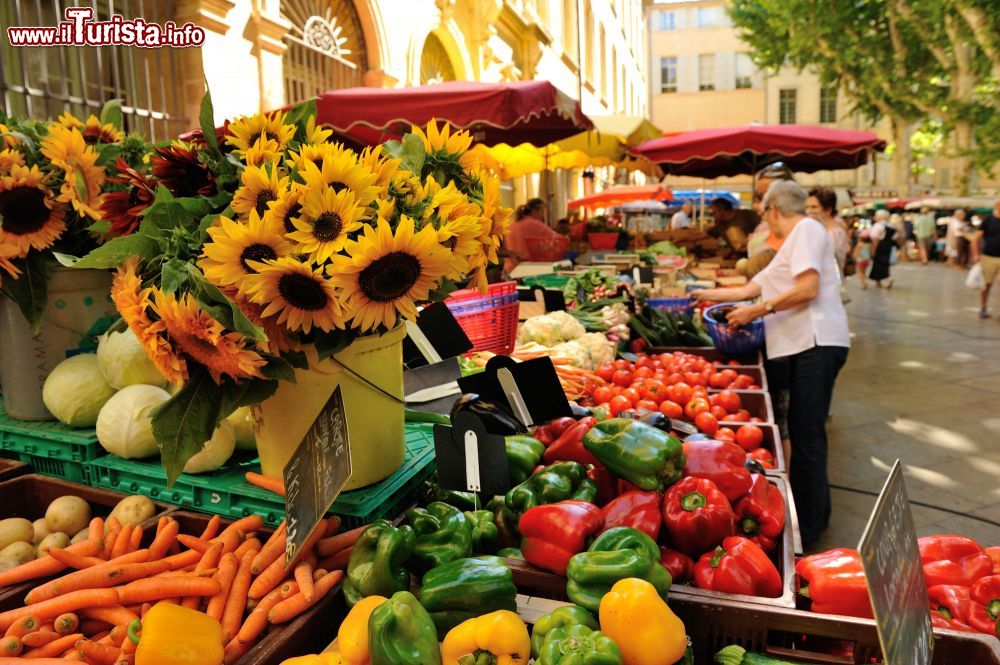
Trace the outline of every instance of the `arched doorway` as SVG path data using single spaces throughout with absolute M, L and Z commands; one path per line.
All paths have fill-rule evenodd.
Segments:
M 284 58 L 285 98 L 290 104 L 307 99 L 327 90 L 361 86 L 364 73 L 367 69 L 367 50 L 359 16 L 352 0 L 282 0 L 280 14 L 293 25 L 285 39 L 288 49 Z
M 456 80 L 456 74 L 454 65 L 441 39 L 435 33 L 430 33 L 425 40 L 421 54 L 420 63 L 420 85 Z

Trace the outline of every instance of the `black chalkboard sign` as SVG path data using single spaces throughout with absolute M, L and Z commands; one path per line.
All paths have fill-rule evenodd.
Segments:
M 885 665 L 931 665 L 934 644 L 925 579 L 900 461 L 897 459 L 879 496 L 859 546 L 883 654 Z
M 328 511 L 350 477 L 352 472 L 349 438 L 341 389 L 337 386 L 284 468 L 283 474 L 286 491 L 286 509 L 287 533 L 285 562 L 287 569 L 295 564 L 302 554 L 300 550 Z

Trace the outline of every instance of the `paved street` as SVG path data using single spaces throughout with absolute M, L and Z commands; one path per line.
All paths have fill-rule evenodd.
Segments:
M 937 266 L 905 265 L 892 267 L 896 281 L 893 290 L 861 289 L 855 276 L 848 281 L 853 349 L 837 383 L 832 412 L 829 469 L 833 485 L 877 493 L 897 456 L 904 462 L 907 487 L 911 500 L 942 508 L 912 507 L 918 535 L 952 532 L 975 537 L 985 546 L 1000 544 L 1000 321 L 978 319 L 978 292 L 964 287 L 965 272 Z M 874 502 L 875 496 L 834 488 L 832 524 L 815 550 L 838 546 L 856 547 Z

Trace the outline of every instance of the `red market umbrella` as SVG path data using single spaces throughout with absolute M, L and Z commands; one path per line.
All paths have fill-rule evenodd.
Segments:
M 568 202 L 566 208 L 573 209 L 583 207 L 592 209 L 610 207 L 629 202 L 641 200 L 659 200 L 664 201 L 671 200 L 673 195 L 669 189 L 659 184 L 652 185 L 630 186 L 625 185 L 612 187 Z
M 332 127 L 338 135 L 356 143 L 372 145 L 400 136 L 409 130 L 411 125 L 423 126 L 431 119 L 447 120 L 452 126 L 469 130 L 478 142 L 490 145 L 501 143 L 516 145 L 523 143 L 542 146 L 593 128 L 593 124 L 582 112 L 579 102 L 561 92 L 547 81 L 522 81 L 505 83 L 453 82 L 399 89 L 353 88 L 322 93 L 317 100 L 317 123 Z
M 821 170 L 851 169 L 865 164 L 871 152 L 885 150 L 886 143 L 870 131 L 843 130 L 807 125 L 749 125 L 737 127 L 696 130 L 650 140 L 632 149 L 634 153 L 645 157 L 670 174 L 710 178 L 754 173 L 765 165 L 780 161 L 796 172 L 812 172 Z

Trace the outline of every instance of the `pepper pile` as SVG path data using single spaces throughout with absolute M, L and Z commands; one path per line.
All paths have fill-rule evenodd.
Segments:
M 984 548 L 971 538 L 955 535 L 936 535 L 919 538 L 918 543 L 930 602 L 932 623 L 936 627 L 967 632 L 979 632 L 1000 637 L 1000 547 Z M 812 611 L 869 618 L 873 616 L 860 557 L 855 549 L 838 548 L 802 558 L 795 568 L 800 580 L 801 594 L 812 600 Z

